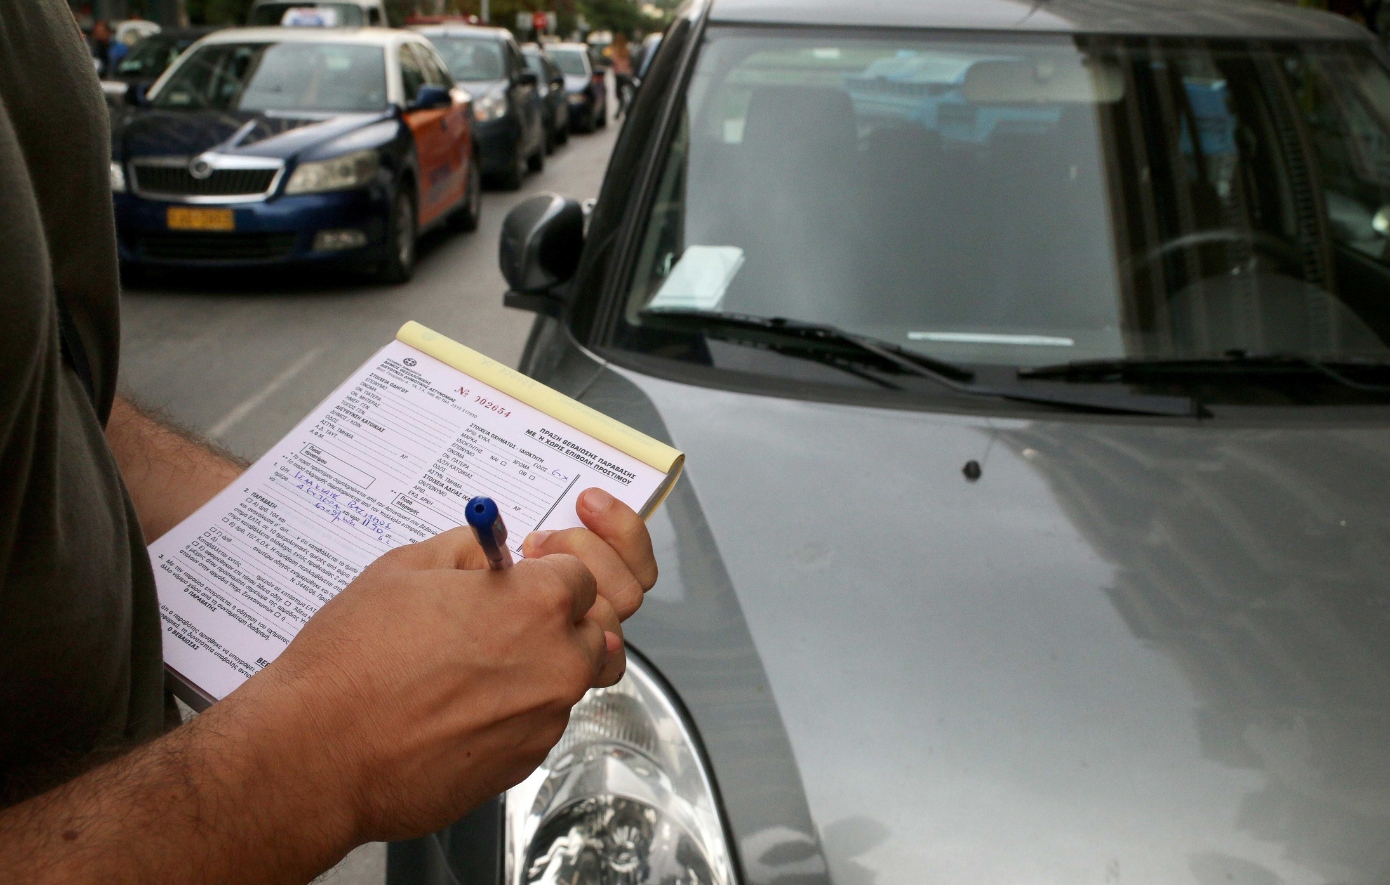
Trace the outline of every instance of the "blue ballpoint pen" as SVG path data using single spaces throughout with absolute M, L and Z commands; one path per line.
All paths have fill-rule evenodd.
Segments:
M 466 506 L 466 518 L 486 556 L 490 568 L 494 570 L 506 569 L 514 565 L 510 551 L 506 546 L 507 531 L 496 503 L 489 497 L 479 496 L 471 499 Z

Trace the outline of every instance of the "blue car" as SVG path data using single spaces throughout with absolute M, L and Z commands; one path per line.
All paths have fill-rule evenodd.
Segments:
M 269 28 L 222 31 L 205 39 L 180 57 L 137 109 L 114 132 L 111 172 L 121 260 L 129 268 L 154 267 L 217 268 L 300 265 L 341 267 L 373 273 L 385 282 L 403 282 L 412 275 L 417 237 L 427 228 L 448 223 L 464 231 L 476 228 L 480 205 L 479 170 L 473 158 L 471 98 L 455 84 L 430 44 L 417 34 L 381 29 L 311 29 Z
M 528 171 L 541 172 L 547 150 L 544 101 L 537 75 L 529 67 L 514 37 L 505 29 L 452 24 L 420 27 L 416 29 L 429 39 L 444 60 L 454 78 L 474 99 L 474 134 L 483 174 L 504 190 L 517 190 Z

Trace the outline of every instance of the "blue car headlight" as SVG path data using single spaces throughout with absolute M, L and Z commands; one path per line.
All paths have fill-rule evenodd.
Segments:
M 379 165 L 378 152 L 374 149 L 365 149 L 326 160 L 302 163 L 296 168 L 285 188 L 286 194 L 298 194 L 345 190 L 366 186 L 376 176 Z
M 737 885 L 711 780 L 695 746 L 692 734 L 663 687 L 630 655 L 626 674 L 616 687 L 591 690 L 572 711 L 569 725 L 557 746 L 533 775 L 506 794 L 506 885 L 546 885 L 580 882 L 590 885 Z
M 477 121 L 486 122 L 500 118 L 507 113 L 507 105 L 505 91 L 496 91 L 483 96 L 475 101 L 474 108 L 474 114 Z

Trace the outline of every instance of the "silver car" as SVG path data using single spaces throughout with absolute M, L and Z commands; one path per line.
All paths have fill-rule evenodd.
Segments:
M 501 251 L 511 305 L 539 312 L 525 371 L 687 452 L 686 476 L 650 524 L 663 574 L 626 634 L 636 652 L 627 681 L 582 701 L 561 744 L 530 780 L 441 836 L 392 848 L 392 881 L 721 885 L 1089 883 L 1272 885 L 1390 882 L 1390 68 L 1369 34 L 1344 20 L 1283 5 L 1212 0 L 816 0 L 715 0 L 686 6 L 649 70 L 592 215 L 560 196 L 533 197 L 507 219 Z

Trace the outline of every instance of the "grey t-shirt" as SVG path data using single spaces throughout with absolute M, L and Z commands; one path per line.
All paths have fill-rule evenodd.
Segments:
M 165 722 L 160 625 L 153 579 L 140 530 L 102 431 L 115 391 L 119 337 L 119 293 L 109 173 L 109 123 L 89 55 L 65 0 L 0 0 L 0 805 L 43 791 L 119 749 L 159 734 Z M 62 291 L 94 376 L 97 404 L 94 409 L 79 379 L 61 356 L 55 290 Z

